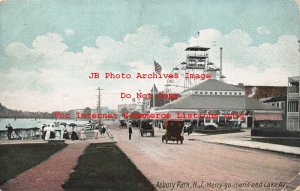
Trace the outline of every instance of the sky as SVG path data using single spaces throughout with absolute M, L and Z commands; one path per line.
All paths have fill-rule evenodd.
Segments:
M 189 46 L 199 45 L 210 48 L 209 53 L 211 61 L 219 65 L 219 48 L 223 46 L 223 72 L 226 77 L 225 82 L 234 84 L 241 83 L 249 85 L 287 86 L 288 76 L 300 75 L 300 55 L 298 51 L 300 35 L 300 23 L 299 10 L 295 0 L 168 0 L 161 1 L 151 0 L 66 0 L 6 1 L 0 1 L 0 102 L 8 108 L 29 111 L 52 111 L 59 110 L 66 111 L 72 109 L 89 107 L 95 108 L 97 104 L 97 87 L 102 87 L 102 105 L 114 108 L 119 104 L 129 103 L 132 99 L 120 99 L 120 92 L 129 93 L 134 97 L 138 91 L 148 93 L 154 82 L 160 91 L 164 90 L 165 79 L 135 79 L 136 72 L 151 73 L 153 70 L 153 60 L 157 61 L 163 67 L 163 73 L 170 73 L 174 67 L 186 59 L 184 49 Z M 103 79 L 104 72 L 123 73 L 132 73 L 132 79 Z M 88 79 L 91 72 L 99 72 L 102 78 L 98 79 Z

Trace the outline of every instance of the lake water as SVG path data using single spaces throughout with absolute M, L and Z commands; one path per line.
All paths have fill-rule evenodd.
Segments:
M 84 121 L 67 120 L 43 119 L 36 119 L 38 120 L 32 119 L 16 119 L 16 120 L 13 118 L 0 118 L 0 130 L 7 130 L 5 127 L 6 125 L 10 123 L 13 128 L 28 128 L 37 127 L 41 128 L 43 124 L 54 124 L 54 122 L 66 122 L 67 124 L 74 123 L 81 126 L 82 125 L 84 125 L 88 123 L 88 120 Z

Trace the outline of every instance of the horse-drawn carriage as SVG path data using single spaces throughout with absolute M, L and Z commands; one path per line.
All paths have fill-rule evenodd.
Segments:
M 124 119 L 120 120 L 119 128 L 120 127 L 122 129 L 127 128 L 127 124 L 126 120 L 122 120 Z

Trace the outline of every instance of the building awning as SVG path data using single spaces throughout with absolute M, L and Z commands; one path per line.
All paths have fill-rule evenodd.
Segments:
M 257 121 L 267 120 L 274 121 L 278 121 L 283 120 L 282 116 L 283 115 L 278 113 L 274 113 L 272 114 L 254 114 L 254 119 Z

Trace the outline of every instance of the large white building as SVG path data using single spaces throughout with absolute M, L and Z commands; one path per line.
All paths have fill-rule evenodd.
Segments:
M 256 127 L 262 125 L 268 127 L 283 127 L 283 111 L 278 108 L 261 102 L 255 99 L 247 97 L 244 90 L 231 84 L 229 84 L 213 79 L 209 79 L 195 86 L 188 89 L 181 93 L 182 97 L 163 106 L 156 110 L 155 113 L 197 112 L 198 113 L 213 113 L 221 115 L 225 114 L 234 113 L 245 113 L 247 116 L 244 123 L 246 125 L 243 127 Z
M 299 87 L 300 81 L 300 76 L 296 76 L 294 77 L 289 77 L 288 80 L 289 86 L 288 84 L 287 101 L 287 130 L 294 131 L 300 131 L 300 91 Z M 299 43 L 299 47 L 298 51 L 300 52 L 300 40 L 297 42 Z M 300 75 L 300 70 L 299 73 Z
M 299 111 L 300 95 L 299 85 L 300 81 L 300 76 L 295 76 L 297 77 L 289 77 L 288 81 L 289 81 L 288 91 L 287 96 L 287 130 L 294 131 L 300 131 L 300 113 Z

